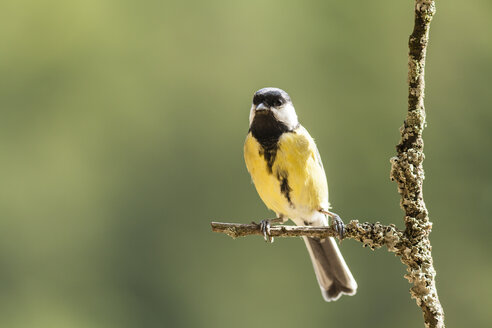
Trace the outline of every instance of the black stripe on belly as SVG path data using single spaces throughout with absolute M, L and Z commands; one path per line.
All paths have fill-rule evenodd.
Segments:
M 259 154 L 264 157 L 267 164 L 267 168 L 269 173 L 272 174 L 272 168 L 275 161 L 276 156 L 278 148 L 277 144 L 276 146 L 271 149 L 260 148 Z
M 284 171 L 279 171 L 277 174 L 277 179 L 279 180 L 280 184 L 280 189 L 281 193 L 285 196 L 291 207 L 293 208 L 295 207 L 291 200 L 290 193 L 292 190 L 288 183 L 288 174 Z

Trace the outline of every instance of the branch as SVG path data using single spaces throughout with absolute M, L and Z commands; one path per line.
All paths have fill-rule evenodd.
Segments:
M 386 226 L 376 222 L 375 224 L 367 223 L 360 223 L 355 219 L 345 225 L 344 239 L 354 239 L 363 243 L 363 245 L 374 249 L 384 246 L 388 247 L 388 250 L 393 252 L 402 251 L 406 243 L 406 239 L 403 231 L 399 230 L 393 225 Z M 320 238 L 333 237 L 338 237 L 338 234 L 333 227 L 316 227 L 278 225 L 270 227 L 269 234 L 273 237 L 299 237 L 303 236 Z M 211 222 L 212 231 L 226 234 L 233 238 L 241 237 L 249 235 L 263 235 L 259 225 L 255 223 L 246 224 Z
M 422 309 L 426 327 L 444 328 L 444 313 L 438 298 L 435 282 L 436 273 L 433 264 L 429 235 L 432 225 L 429 219 L 423 196 L 423 183 L 424 177 L 423 162 L 424 158 L 422 133 L 425 125 L 424 91 L 425 87 L 424 74 L 426 51 L 429 38 L 430 23 L 435 12 L 435 2 L 431 0 L 416 0 L 414 29 L 409 39 L 409 71 L 408 75 L 409 91 L 407 116 L 401 129 L 401 140 L 397 147 L 397 156 L 391 159 L 392 166 L 390 176 L 398 185 L 398 191 L 401 196 L 400 204 L 405 213 L 404 219 L 406 227 L 405 234 L 413 248 L 411 252 L 402 254 L 401 261 L 407 265 L 408 274 L 405 276 L 413 286 L 410 291 L 411 295 Z
M 355 239 L 372 248 L 387 247 L 389 251 L 396 253 L 407 267 L 408 274 L 404 276 L 413 286 L 410 290 L 411 296 L 422 309 L 424 318 L 425 326 L 429 328 L 444 328 L 444 313 L 438 298 L 435 282 L 436 273 L 433 264 L 429 235 L 432 227 L 424 201 L 422 188 L 424 177 L 423 162 L 424 158 L 422 133 L 425 125 L 424 92 L 425 87 L 424 74 L 426 51 L 429 38 L 429 31 L 430 23 L 435 12 L 435 0 L 415 0 L 415 23 L 413 32 L 409 39 L 409 71 L 408 76 L 409 90 L 407 115 L 401 130 L 401 139 L 397 147 L 397 156 L 391 158 L 391 179 L 397 182 L 401 199 L 400 204 L 405 213 L 404 221 L 406 227 L 405 231 L 398 230 L 394 225 L 385 226 L 380 224 L 360 223 L 355 220 L 349 222 L 346 226 L 345 238 Z M 332 227 L 271 226 L 270 231 L 271 236 L 283 237 L 304 236 L 323 238 L 330 236 L 334 237 L 338 235 Z M 234 238 L 249 235 L 262 235 L 258 224 L 239 224 L 212 222 L 212 230 L 216 232 L 223 232 Z

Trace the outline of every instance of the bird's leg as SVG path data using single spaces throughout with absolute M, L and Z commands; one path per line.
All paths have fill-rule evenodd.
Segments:
M 270 235 L 270 227 L 272 223 L 282 223 L 286 221 L 283 216 L 280 216 L 274 219 L 269 219 L 261 220 L 259 224 L 265 240 L 267 242 L 272 243 L 274 242 L 274 238 Z
M 331 212 L 327 210 L 319 209 L 320 212 L 329 216 L 332 218 L 332 222 L 333 228 L 337 231 L 339 235 L 339 239 L 342 240 L 344 235 L 345 229 L 344 224 L 339 215 L 335 213 Z

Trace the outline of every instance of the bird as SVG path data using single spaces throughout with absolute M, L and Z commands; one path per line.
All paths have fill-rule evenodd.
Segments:
M 273 242 L 273 238 L 268 233 L 271 223 L 284 223 L 290 218 L 296 225 L 311 226 L 328 226 L 328 215 L 332 218 L 335 228 L 343 238 L 344 224 L 338 215 L 330 211 L 330 204 L 328 198 L 328 185 L 320 155 L 314 140 L 305 128 L 301 125 L 290 97 L 285 91 L 278 88 L 269 87 L 258 90 L 254 94 L 249 116 L 249 130 L 244 145 L 244 157 L 247 169 L 259 195 L 266 206 L 276 214 L 276 219 L 261 220 L 260 225 L 266 241 Z M 355 295 L 357 288 L 357 284 L 342 255 L 333 237 L 321 239 L 312 237 L 303 237 L 310 256 L 323 298 L 326 302 L 338 300 L 342 294 Z

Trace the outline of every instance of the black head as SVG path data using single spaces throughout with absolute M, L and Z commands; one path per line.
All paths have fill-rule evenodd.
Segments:
M 281 106 L 291 102 L 289 95 L 284 91 L 280 89 L 276 88 L 264 88 L 255 92 L 253 99 L 253 105 L 257 106 L 260 104 L 264 104 L 267 108 L 277 107 L 281 107 Z
M 254 93 L 253 102 L 250 112 L 250 128 L 254 120 L 258 125 L 261 121 L 268 120 L 276 121 L 275 124 L 283 124 L 289 131 L 295 129 L 299 124 L 294 107 L 288 94 L 279 88 L 262 88 Z
M 277 88 L 264 88 L 257 91 L 254 95 L 253 100 L 253 104 L 250 111 L 250 130 L 253 136 L 262 145 L 264 149 L 269 149 L 275 145 L 283 133 L 294 131 L 299 125 L 296 113 L 289 96 L 285 91 Z

